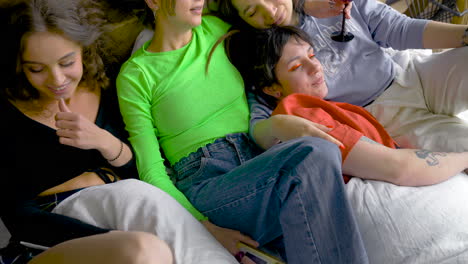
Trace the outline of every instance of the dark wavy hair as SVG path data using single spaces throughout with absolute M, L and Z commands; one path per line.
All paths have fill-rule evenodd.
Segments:
M 215 12 L 225 21 L 236 27 L 241 28 L 247 28 L 252 27 L 246 23 L 239 15 L 239 11 L 236 9 L 232 3 L 232 0 L 215 0 L 217 8 L 212 12 Z M 300 18 L 305 14 L 304 10 L 304 6 L 305 0 L 290 0 L 293 1 L 293 10 Z
M 39 93 L 28 81 L 22 69 L 22 54 L 24 50 L 24 41 L 28 34 L 36 32 L 51 32 L 59 34 L 76 43 L 82 47 L 83 67 L 83 76 L 81 81 L 90 89 L 101 88 L 105 89 L 109 86 L 110 82 L 105 70 L 105 65 L 102 57 L 105 53 L 103 40 L 100 38 L 103 32 L 101 27 L 106 21 L 102 1 L 92 0 L 27 0 L 19 1 L 16 0 L 0 4 L 0 29 L 3 39 L 3 47 L 0 51 L 0 77 L 2 81 L 0 85 L 0 92 L 9 99 L 28 100 L 39 98 Z
M 275 72 L 275 68 L 282 55 L 286 43 L 292 38 L 298 40 L 302 40 L 313 46 L 312 40 L 304 31 L 296 27 L 287 26 L 285 27 L 273 27 L 265 30 L 247 29 L 236 30 L 228 36 L 225 42 L 225 47 L 229 58 L 231 62 L 238 70 L 243 78 L 247 88 L 254 92 L 260 98 L 263 103 L 272 108 L 277 105 L 277 99 L 264 93 L 262 89 L 279 83 Z

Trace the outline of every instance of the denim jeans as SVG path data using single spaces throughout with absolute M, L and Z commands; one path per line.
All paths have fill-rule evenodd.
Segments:
M 245 134 L 231 134 L 197 150 L 175 164 L 174 168 L 177 186 L 195 206 L 214 223 L 220 226 L 237 230 L 249 235 L 262 245 L 282 237 L 288 264 L 339 263 L 368 263 L 367 257 L 354 215 L 346 198 L 341 170 L 341 154 L 335 145 L 319 138 L 305 137 L 279 144 L 264 152 Z

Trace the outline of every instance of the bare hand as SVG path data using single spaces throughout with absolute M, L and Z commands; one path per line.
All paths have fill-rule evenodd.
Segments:
M 351 9 L 353 5 L 351 1 L 345 8 L 345 2 L 338 0 L 306 0 L 304 6 L 306 14 L 313 16 L 317 18 L 326 18 L 335 16 L 340 15 L 344 12 L 347 19 L 351 19 Z
M 339 141 L 327 133 L 333 129 L 325 126 L 297 116 L 289 115 L 276 115 L 270 118 L 275 120 L 272 123 L 272 128 L 276 137 L 282 142 L 301 137 L 306 136 L 318 137 L 329 141 L 339 146 L 343 146 L 343 144 Z
M 237 247 L 237 243 L 240 242 L 250 245 L 256 248 L 259 244 L 256 241 L 236 230 L 229 229 L 220 227 L 214 224 L 209 221 L 203 221 L 202 223 L 211 234 L 233 255 L 238 254 L 239 250 Z
M 55 117 L 57 130 L 56 133 L 59 137 L 59 142 L 62 144 L 82 149 L 96 149 L 104 136 L 104 131 L 86 118 L 79 114 L 71 112 L 65 103 L 63 99 L 60 99 L 58 104 L 60 112 L 57 113 Z

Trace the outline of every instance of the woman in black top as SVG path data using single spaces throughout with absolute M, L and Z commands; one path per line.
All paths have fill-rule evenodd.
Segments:
M 53 209 L 62 201 L 85 188 L 114 182 L 120 179 L 137 177 L 132 152 L 126 141 L 127 136 L 123 125 L 115 96 L 115 90 L 106 74 L 103 58 L 101 24 L 105 22 L 101 7 L 97 1 L 31 0 L 1 4 L 0 14 L 3 48 L 1 52 L 0 74 L 2 82 L 0 86 L 0 114 L 3 124 L 0 130 L 0 138 L 3 142 L 0 164 L 0 216 L 16 241 L 24 241 L 49 247 L 68 241 L 41 255 L 35 261 L 50 263 L 50 255 L 59 254 L 80 256 L 76 261 L 83 263 L 170 263 L 172 258 L 171 253 L 166 244 L 149 233 L 114 231 L 110 228 L 101 228 L 64 215 L 53 213 Z M 85 237 L 81 240 L 68 240 Z

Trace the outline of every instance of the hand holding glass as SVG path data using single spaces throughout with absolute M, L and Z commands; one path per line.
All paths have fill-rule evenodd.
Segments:
M 331 38 L 332 40 L 340 42 L 346 42 L 351 41 L 354 37 L 354 35 L 352 33 L 348 32 L 345 31 L 345 20 L 346 20 L 345 16 L 345 12 L 343 10 L 342 19 L 342 24 L 341 31 L 337 31 L 332 33 Z M 346 8 L 352 0 L 338 0 L 345 3 L 345 10 Z

